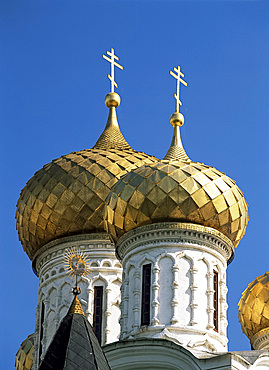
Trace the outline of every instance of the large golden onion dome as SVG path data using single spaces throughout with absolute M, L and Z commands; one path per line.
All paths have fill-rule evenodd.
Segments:
M 23 189 L 18 201 L 16 215 L 19 238 L 28 256 L 32 259 L 39 248 L 50 241 L 64 236 L 83 233 L 106 231 L 104 220 L 105 201 L 112 187 L 122 175 L 144 164 L 149 164 L 157 161 L 155 157 L 133 150 L 125 140 L 119 128 L 116 113 L 116 108 L 120 102 L 120 96 L 115 93 L 111 93 L 106 96 L 105 102 L 109 109 L 109 114 L 106 126 L 103 132 L 92 149 L 84 150 L 66 155 L 54 160 L 35 173 Z
M 245 232 L 248 219 L 247 204 L 242 193 L 233 180 L 213 167 L 201 163 L 190 161 L 183 147 L 180 136 L 180 128 L 184 121 L 183 114 L 176 113 L 171 116 L 170 120 L 174 130 L 171 146 L 163 160 L 152 164 L 146 164 L 130 172 L 119 179 L 110 192 L 107 202 L 107 210 L 106 215 L 109 231 L 116 239 L 128 231 L 136 227 L 162 221 L 175 221 L 196 223 L 216 229 L 225 235 L 237 246 Z
M 242 294 L 242 296 L 238 304 L 239 308 L 239 321 L 240 321 L 242 330 L 251 341 L 254 345 L 255 340 L 265 334 L 269 334 L 269 271 L 264 274 L 256 278 L 253 282 L 249 284 L 247 288 Z

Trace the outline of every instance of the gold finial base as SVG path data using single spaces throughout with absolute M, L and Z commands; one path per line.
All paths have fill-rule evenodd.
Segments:
M 112 108 L 113 107 L 117 108 L 120 104 L 121 100 L 120 96 L 116 93 L 114 92 L 110 92 L 112 93 L 107 94 L 105 98 L 105 103 L 108 108 Z
M 74 314 L 80 314 L 84 316 L 85 316 L 83 309 L 79 300 L 76 294 L 75 297 L 72 303 L 68 312 L 69 315 Z
M 177 126 L 181 127 L 184 123 L 184 118 L 183 114 L 179 113 L 180 112 L 177 112 L 173 113 L 170 117 L 170 123 L 173 127 Z

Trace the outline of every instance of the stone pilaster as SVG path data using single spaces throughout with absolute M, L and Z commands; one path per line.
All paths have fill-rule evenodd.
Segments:
M 158 283 L 159 276 L 159 272 L 160 270 L 157 264 L 155 264 L 153 268 L 152 274 L 153 274 L 152 294 L 152 316 L 151 325 L 158 325 L 159 323 L 158 317 L 159 301 L 159 291 L 160 287 Z

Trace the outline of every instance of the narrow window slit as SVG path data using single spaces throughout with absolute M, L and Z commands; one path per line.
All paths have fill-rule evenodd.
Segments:
M 219 302 L 218 304 L 219 299 L 218 295 L 218 272 L 214 270 L 213 271 L 213 291 L 214 289 L 213 298 L 213 309 L 214 307 L 213 316 L 213 320 L 214 330 L 217 331 L 219 330 L 219 322 L 218 317 L 219 315 L 218 310 Z
M 150 323 L 150 300 L 151 280 L 151 264 L 145 264 L 147 265 L 143 265 L 142 287 L 142 291 L 141 320 L 141 325 L 149 325 Z
M 101 344 L 102 336 L 102 320 L 103 300 L 103 287 L 101 286 L 95 286 L 94 289 L 94 303 L 93 322 L 93 329 L 96 336 L 100 344 Z

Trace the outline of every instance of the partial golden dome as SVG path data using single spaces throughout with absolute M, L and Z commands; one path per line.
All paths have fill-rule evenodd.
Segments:
M 121 178 L 113 188 L 107 200 L 107 217 L 109 230 L 116 239 L 127 231 L 139 226 L 160 221 L 177 221 L 197 223 L 217 229 L 225 235 L 237 246 L 245 231 L 248 219 L 247 205 L 242 193 L 233 180 L 221 172 L 212 167 L 197 162 L 175 161 L 163 161 L 148 165 L 145 165 L 130 172 Z
M 31 259 L 41 246 L 55 239 L 65 236 L 74 234 L 105 231 L 104 216 L 105 201 L 112 187 L 123 174 L 142 165 L 154 162 L 156 158 L 141 152 L 134 151 L 126 141 L 120 131 L 117 120 L 115 107 L 111 106 L 106 127 L 93 149 L 78 151 L 61 157 L 46 165 L 29 180 L 22 191 L 17 204 L 16 220 L 19 237 L 25 251 Z
M 258 277 L 251 283 L 249 284 L 247 288 L 243 293 L 238 305 L 239 307 L 239 320 L 241 324 L 242 331 L 245 333 L 252 343 L 256 340 L 258 336 L 262 336 L 266 331 L 269 335 L 269 271 L 264 274 Z
M 30 370 L 32 369 L 33 361 L 34 339 L 34 334 L 31 334 L 23 341 L 16 355 L 15 369 L 19 370 Z

